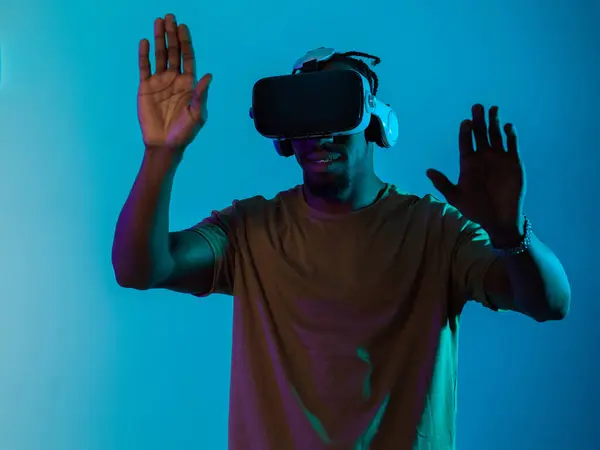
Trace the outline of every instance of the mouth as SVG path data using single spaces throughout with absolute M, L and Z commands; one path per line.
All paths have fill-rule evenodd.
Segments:
M 320 151 L 318 152 L 314 152 L 307 155 L 305 159 L 308 164 L 325 165 L 329 164 L 342 159 L 342 155 L 335 152 L 330 152 Z

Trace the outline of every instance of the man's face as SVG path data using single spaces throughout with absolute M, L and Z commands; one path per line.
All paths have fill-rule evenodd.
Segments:
M 333 197 L 347 190 L 350 185 L 352 179 L 366 167 L 370 151 L 370 147 L 365 139 L 365 132 L 355 134 L 335 137 L 333 142 L 323 139 L 310 139 L 293 141 L 292 145 L 296 159 L 303 170 L 305 184 L 314 194 L 325 197 Z M 353 68 L 343 63 L 328 63 L 322 70 L 352 69 Z

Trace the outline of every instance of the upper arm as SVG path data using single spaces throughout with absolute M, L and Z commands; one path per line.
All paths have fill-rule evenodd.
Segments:
M 456 224 L 454 236 L 451 240 L 451 258 L 450 262 L 452 283 L 454 288 L 454 296 L 461 304 L 469 300 L 474 300 L 492 309 L 496 309 L 488 294 L 485 279 L 496 258 L 491 249 L 487 235 L 480 227 L 473 223 L 465 220 L 464 222 Z
M 236 252 L 236 243 L 237 215 L 234 201 L 232 206 L 220 211 L 213 211 L 210 217 L 203 220 L 192 228 L 182 231 L 170 233 L 170 251 L 173 261 L 171 273 L 163 282 L 155 286 L 179 292 L 188 293 L 198 296 L 205 296 L 215 293 L 233 295 L 233 283 Z
M 504 310 L 517 310 L 514 301 L 508 273 L 502 260 L 494 251 L 488 235 L 479 225 L 469 221 L 454 210 L 450 219 L 454 223 L 455 235 L 453 242 L 452 258 L 451 262 L 453 283 L 457 291 L 457 297 L 460 302 L 465 302 L 469 300 L 474 300 L 493 311 Z
M 488 234 L 477 224 L 467 219 L 455 208 L 450 205 L 436 201 L 435 205 L 441 221 L 439 230 L 445 251 L 448 257 L 450 283 L 452 287 L 450 302 L 453 310 L 460 313 L 467 301 L 474 300 L 491 310 L 510 309 L 506 287 L 504 283 L 506 273 L 502 271 L 502 267 L 498 263 L 499 259 L 493 250 Z
M 171 258 L 173 263 L 168 277 L 152 287 L 157 288 L 162 288 L 185 293 L 207 293 L 211 291 L 215 265 L 215 259 L 213 251 L 207 240 L 199 233 L 189 230 L 169 233 L 169 245 Z
M 514 300 L 514 294 L 511 283 L 505 263 L 501 258 L 496 258 L 485 273 L 484 282 L 484 288 L 490 304 L 494 305 L 494 309 L 501 310 L 508 310 L 520 312 Z

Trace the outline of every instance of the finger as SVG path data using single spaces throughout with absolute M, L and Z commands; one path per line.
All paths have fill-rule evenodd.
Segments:
M 150 45 L 148 39 L 144 39 L 140 41 L 138 51 L 139 67 L 140 77 L 140 81 L 143 81 L 151 76 L 151 70 L 149 58 L 149 51 Z
M 167 46 L 169 69 L 175 71 L 180 71 L 181 67 L 181 56 L 179 42 L 177 34 L 178 33 L 176 20 L 174 14 L 168 14 L 165 19 L 165 25 L 167 36 Z
M 155 51 L 156 66 L 155 71 L 158 73 L 166 70 L 167 66 L 167 54 L 165 38 L 165 24 L 163 18 L 158 18 L 155 20 L 154 29 Z
M 434 169 L 429 169 L 426 173 L 428 177 L 431 181 L 436 189 L 443 195 L 450 204 L 454 204 L 456 201 L 458 190 L 457 186 L 450 181 L 444 174 Z
M 500 125 L 498 110 L 498 106 L 492 106 L 489 111 L 489 138 L 492 149 L 504 151 L 503 140 Z
M 516 129 L 513 124 L 508 123 L 503 127 L 506 135 L 507 147 L 507 152 L 512 155 L 518 158 L 519 156 L 517 141 Z
M 459 135 L 459 150 L 461 158 L 465 158 L 474 153 L 472 131 L 472 122 L 469 120 L 465 120 L 460 124 Z
M 183 24 L 178 26 L 178 36 L 181 48 L 182 57 L 183 63 L 183 72 L 191 75 L 195 76 L 196 71 L 195 62 L 195 55 L 192 41 L 190 33 L 188 27 Z
M 194 93 L 190 107 L 190 110 L 193 118 L 198 121 L 207 119 L 207 107 L 208 95 L 209 87 L 212 81 L 212 74 L 206 74 L 200 79 L 195 88 Z
M 476 151 L 483 151 L 488 150 L 490 146 L 488 140 L 486 123 L 485 118 L 485 112 L 484 108 L 481 104 L 477 104 L 472 107 L 473 125 L 473 132 L 475 140 L 476 146 Z

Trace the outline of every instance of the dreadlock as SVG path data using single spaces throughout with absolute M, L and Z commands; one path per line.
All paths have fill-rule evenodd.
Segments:
M 378 65 L 382 60 L 378 57 L 365 53 L 353 51 L 349 52 L 341 53 L 335 53 L 329 61 L 336 62 L 343 62 L 349 65 L 363 75 L 369 80 L 369 81 L 373 96 L 377 94 L 379 83 L 378 77 L 374 71 L 368 65 L 374 66 Z M 367 64 L 363 59 L 371 60 L 371 64 Z

